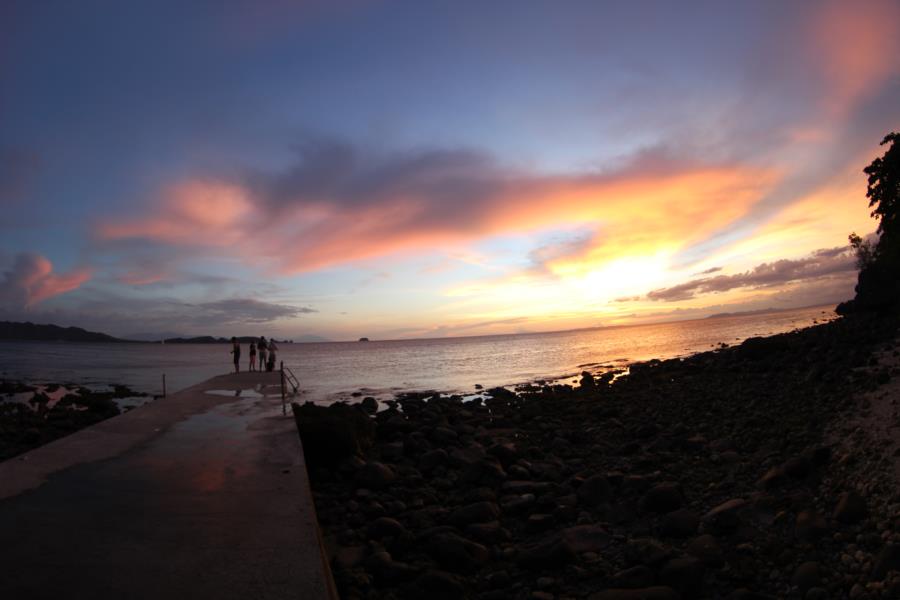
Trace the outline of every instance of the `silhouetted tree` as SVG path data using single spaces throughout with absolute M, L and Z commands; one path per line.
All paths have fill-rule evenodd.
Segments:
M 855 233 L 850 235 L 850 242 L 856 251 L 860 269 L 855 298 L 838 306 L 839 314 L 868 311 L 886 312 L 900 308 L 900 134 L 892 132 L 882 140 L 881 145 L 889 145 L 887 151 L 863 170 L 868 177 L 867 194 L 873 217 L 879 219 L 878 230 L 879 238 L 874 247 Z

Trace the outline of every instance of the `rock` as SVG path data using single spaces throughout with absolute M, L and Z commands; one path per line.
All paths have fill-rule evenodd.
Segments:
M 496 520 L 501 513 L 496 503 L 485 501 L 473 503 L 457 509 L 450 513 L 448 520 L 452 524 L 459 527 L 474 523 L 482 523 Z
M 854 491 L 843 493 L 840 497 L 834 512 L 833 517 L 837 520 L 847 524 L 855 524 L 862 520 L 867 516 L 868 512 L 865 500 Z
M 730 532 L 735 530 L 740 523 L 740 518 L 739 513 L 747 504 L 744 499 L 736 498 L 725 502 L 717 506 L 708 512 L 702 519 L 703 523 L 713 531 L 724 532 Z
M 518 480 L 511 481 L 507 481 L 502 484 L 501 488 L 504 492 L 513 494 L 542 493 L 550 490 L 554 484 L 547 482 L 524 481 Z
M 819 563 L 814 561 L 808 561 L 801 564 L 794 572 L 791 579 L 791 584 L 800 588 L 801 592 L 804 593 L 811 588 L 820 585 L 822 578 Z
M 554 516 L 549 514 L 530 514 L 525 524 L 527 531 L 532 533 L 545 531 L 551 528 L 555 524 L 556 520 Z
M 309 403 L 301 405 L 292 402 L 292 409 L 299 435 L 302 443 L 305 460 L 311 471 L 321 468 L 332 468 L 345 459 L 352 456 L 365 456 L 373 446 L 375 434 L 375 424 L 360 407 L 337 403 L 327 407 L 319 406 Z
M 534 494 L 523 494 L 521 495 L 501 497 L 500 505 L 505 513 L 515 514 L 524 511 L 535 504 L 536 498 Z
M 470 573 L 485 565 L 490 556 L 487 548 L 482 545 L 469 540 L 452 532 L 441 532 L 429 539 L 424 546 L 425 552 L 431 556 L 445 569 L 460 573 Z
M 784 470 L 780 465 L 769 469 L 758 482 L 758 486 L 766 490 L 772 490 L 782 485 L 788 480 Z
M 464 600 L 467 596 L 464 586 L 454 577 L 446 572 L 435 570 L 429 570 L 417 578 L 403 590 L 403 596 L 409 600 L 418 600 L 425 598 L 436 600 Z
M 700 559 L 692 556 L 686 556 L 671 559 L 664 564 L 659 572 L 659 581 L 680 592 L 683 597 L 690 598 L 699 598 L 702 585 L 703 577 L 706 567 Z
M 660 564 L 671 556 L 672 551 L 657 540 L 650 538 L 636 538 L 628 541 L 624 549 L 624 556 L 628 564 L 641 564 L 651 566 Z
M 565 538 L 561 536 L 549 538 L 535 545 L 521 550 L 517 558 L 518 565 L 527 569 L 553 569 L 560 568 L 574 561 L 576 557 L 576 552 Z
M 444 427 L 435 427 L 432 431 L 430 436 L 432 440 L 438 444 L 445 445 L 454 444 L 458 438 L 457 432 L 451 429 Z
M 593 593 L 588 596 L 588 600 L 680 600 L 680 596 L 676 591 L 669 587 L 663 586 L 654 586 L 654 587 L 635 589 L 610 589 Z
M 510 532 L 499 525 L 499 521 L 489 521 L 491 522 L 469 524 L 465 529 L 467 535 L 482 543 L 494 544 L 507 541 L 511 538 Z
M 563 529 L 562 536 L 576 553 L 595 552 L 602 550 L 609 546 L 611 540 L 611 536 L 607 530 L 600 526 L 596 525 L 582 525 Z
M 641 509 L 648 512 L 663 513 L 673 511 L 681 507 L 683 500 L 683 496 L 680 484 L 675 482 L 663 482 L 652 487 L 644 496 L 641 501 Z
M 382 489 L 395 481 L 396 475 L 392 469 L 380 462 L 370 461 L 363 466 L 358 472 L 356 476 L 356 483 L 361 487 L 376 490 Z
M 411 578 L 417 574 L 416 569 L 405 563 L 394 561 L 388 552 L 383 551 L 374 553 L 363 561 L 364 568 L 373 575 L 377 581 L 392 585 Z
M 497 458 L 506 469 L 518 459 L 519 455 L 516 445 L 512 443 L 498 443 L 491 446 L 487 449 L 487 453 Z
M 753 592 L 745 588 L 742 588 L 735 590 L 727 596 L 726 600 L 776 600 L 774 597 L 759 593 Z
M 805 600 L 828 600 L 829 596 L 828 591 L 821 587 L 812 587 L 806 591 Z
M 870 576 L 871 581 L 880 581 L 885 579 L 889 571 L 900 571 L 900 545 L 894 544 L 887 544 L 878 554 L 875 559 Z
M 660 521 L 660 534 L 666 537 L 681 538 L 686 538 L 696 534 L 700 521 L 700 517 L 694 512 L 688 509 L 683 508 L 666 514 Z
M 447 464 L 449 457 L 447 451 L 441 448 L 438 448 L 424 453 L 420 457 L 418 463 L 419 468 L 423 471 L 428 472 L 439 466 Z
M 366 413 L 371 414 L 375 414 L 378 409 L 378 403 L 374 397 L 365 397 L 360 404 L 360 406 Z
M 403 534 L 407 532 L 406 528 L 398 521 L 389 517 L 380 517 L 371 522 L 367 528 L 367 536 L 371 539 L 379 540 L 385 537 L 394 537 Z
M 808 541 L 814 541 L 822 537 L 828 530 L 828 525 L 824 516 L 819 513 L 803 510 L 797 516 L 795 523 L 795 532 L 798 538 Z
M 360 564 L 366 556 L 367 550 L 366 546 L 348 546 L 339 548 L 335 553 L 332 562 L 336 569 L 350 569 Z
M 380 446 L 380 454 L 382 458 L 391 461 L 397 461 L 402 459 L 404 455 L 404 446 L 403 442 L 400 441 L 396 442 L 392 442 L 384 444 Z
M 723 553 L 718 541 L 711 535 L 705 534 L 696 538 L 689 543 L 686 548 L 687 553 L 701 560 L 708 566 L 712 568 L 719 568 L 725 564 Z
M 589 507 L 593 507 L 608 501 L 611 491 L 610 485 L 605 475 L 594 475 L 583 481 L 577 490 L 578 503 Z
M 655 577 L 653 571 L 648 567 L 641 564 L 619 572 L 614 575 L 611 581 L 612 585 L 621 588 L 645 588 L 653 585 Z
M 500 464 L 493 459 L 483 459 L 465 468 L 460 477 L 461 481 L 477 485 L 496 486 L 506 480 L 506 474 Z

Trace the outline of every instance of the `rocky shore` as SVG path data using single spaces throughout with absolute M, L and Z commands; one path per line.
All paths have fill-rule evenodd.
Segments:
M 678 359 L 634 364 L 624 377 L 583 375 L 580 386 L 541 385 L 489 390 L 484 399 L 464 403 L 462 397 L 407 395 L 377 414 L 374 398 L 357 405 L 294 406 L 309 467 L 320 524 L 341 598 L 623 599 L 758 598 L 900 598 L 900 497 L 894 472 L 898 458 L 883 441 L 900 422 L 891 386 L 897 374 L 896 321 L 858 317 L 767 338 L 752 338 L 737 346 Z M 874 414 L 882 425 L 882 437 L 863 419 Z
M 107 391 L 99 391 L 72 384 L 47 384 L 33 385 L 16 381 L 0 380 L 0 461 L 14 457 L 32 449 L 121 413 L 122 409 L 116 400 L 142 398 L 148 394 L 132 390 L 125 386 L 114 385 Z

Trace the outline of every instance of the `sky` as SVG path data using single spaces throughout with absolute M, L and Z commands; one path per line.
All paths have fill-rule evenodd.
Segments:
M 0 14 L 0 319 L 79 326 L 120 336 L 150 339 L 180 335 L 262 335 L 298 339 L 408 338 L 529 332 L 696 318 L 718 313 L 836 303 L 852 296 L 857 269 L 846 236 L 873 233 L 862 168 L 883 151 L 878 142 L 900 124 L 900 5 L 893 0 L 700 2 L 502 1 L 342 1 L 234 0 L 227 2 L 5 1 Z

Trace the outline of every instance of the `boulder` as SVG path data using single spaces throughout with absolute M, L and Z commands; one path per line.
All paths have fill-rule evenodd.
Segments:
M 605 475 L 594 475 L 584 480 L 578 488 L 577 493 L 579 504 L 590 507 L 593 507 L 608 501 L 611 493 L 611 487 Z
M 847 524 L 855 524 L 867 517 L 868 511 L 865 500 L 854 491 L 843 493 L 840 497 L 834 512 L 833 517 L 840 522 Z
M 660 534 L 666 537 L 681 538 L 686 538 L 696 534 L 700 523 L 700 518 L 698 514 L 686 508 L 682 508 L 664 515 L 660 522 Z
M 434 558 L 442 568 L 459 573 L 469 573 L 473 572 L 485 564 L 490 559 L 490 554 L 485 546 L 472 541 L 452 532 L 440 532 L 427 540 L 424 546 L 425 552 Z
M 900 545 L 894 544 L 888 544 L 879 552 L 875 558 L 870 577 L 871 581 L 880 581 L 885 579 L 889 571 L 900 571 Z
M 723 552 L 717 540 L 711 535 L 705 534 L 696 538 L 689 543 L 686 548 L 687 553 L 703 561 L 704 564 L 712 568 L 719 568 L 725 564 Z
M 648 512 L 663 513 L 673 511 L 681 507 L 684 499 L 680 484 L 676 482 L 664 482 L 655 485 L 644 495 L 641 501 L 641 509 Z
M 458 579 L 448 573 L 437 570 L 428 570 L 402 589 L 403 597 L 409 600 L 418 600 L 425 598 L 432 600 L 464 600 L 467 596 L 465 588 Z
M 672 559 L 666 562 L 659 571 L 659 578 L 660 582 L 678 591 L 684 598 L 700 598 L 703 578 L 706 568 L 704 563 L 698 558 L 691 556 L 685 556 Z
M 729 532 L 733 531 L 737 528 L 741 521 L 739 512 L 748 504 L 744 499 L 736 498 L 727 501 L 713 508 L 703 517 L 702 521 L 704 525 L 714 531 L 723 532 Z
M 547 539 L 535 545 L 520 550 L 517 561 L 520 566 L 527 569 L 555 569 L 560 568 L 574 561 L 576 557 L 576 551 L 564 537 L 556 536 Z
M 408 532 L 406 529 L 398 520 L 388 517 L 379 517 L 370 523 L 367 528 L 367 536 L 371 539 L 381 539 L 385 537 L 394 537 Z
M 293 413 L 303 448 L 305 461 L 312 471 L 318 468 L 333 468 L 345 459 L 352 456 L 366 457 L 374 442 L 375 434 L 375 422 L 359 407 L 339 403 L 324 407 L 308 403 L 301 405 L 292 402 Z
M 653 585 L 655 578 L 654 573 L 649 567 L 642 565 L 638 565 L 618 572 L 612 578 L 611 583 L 618 588 L 625 588 L 629 589 L 638 588 L 645 588 Z
M 482 523 L 496 520 L 500 516 L 500 511 L 498 507 L 495 503 L 487 501 L 483 501 L 473 503 L 457 509 L 450 513 L 448 520 L 451 524 L 460 527 L 474 523 Z
M 383 489 L 396 480 L 396 474 L 391 468 L 382 463 L 374 461 L 369 461 L 357 472 L 355 480 L 358 486 L 364 488 L 375 490 Z
M 791 584 L 800 588 L 801 593 L 805 593 L 811 588 L 818 586 L 822 580 L 821 570 L 818 562 L 812 561 L 807 561 L 798 566 L 794 572 L 791 579 Z

